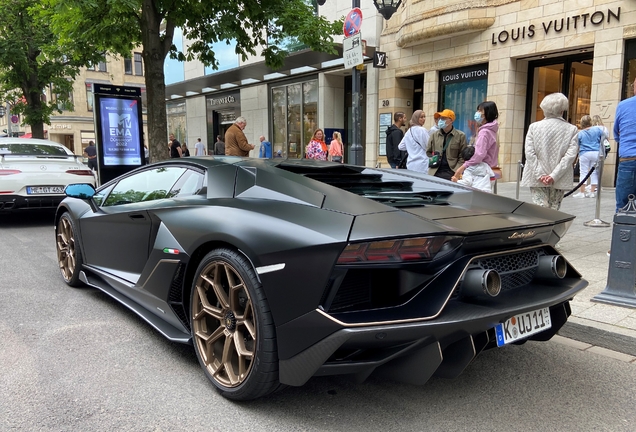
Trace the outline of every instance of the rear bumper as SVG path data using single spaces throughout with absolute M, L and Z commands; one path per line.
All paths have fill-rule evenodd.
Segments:
M 416 384 L 424 384 L 431 376 L 456 377 L 482 350 L 497 346 L 493 327 L 517 314 L 547 307 L 551 308 L 552 328 L 532 336 L 528 340 L 549 340 L 565 323 L 571 313 L 569 301 L 576 293 L 587 286 L 587 281 L 579 279 L 566 286 L 561 286 L 547 296 L 547 289 L 527 295 L 517 296 L 497 305 L 475 304 L 460 302 L 450 302 L 439 316 L 433 320 L 400 324 L 341 328 L 294 356 L 280 361 L 280 379 L 282 383 L 297 386 L 302 385 L 313 376 L 344 374 L 352 374 L 362 381 L 372 373 L 378 373 L 400 381 Z
M 7 212 L 21 210 L 56 209 L 59 204 L 65 197 L 65 195 L 36 195 L 32 196 L 10 195 L 0 195 L 0 212 Z

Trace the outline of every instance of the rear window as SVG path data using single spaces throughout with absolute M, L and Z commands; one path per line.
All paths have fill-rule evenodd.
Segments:
M 0 144 L 0 154 L 9 155 L 32 156 L 62 156 L 66 157 L 70 155 L 62 147 L 43 144 L 19 144 Z

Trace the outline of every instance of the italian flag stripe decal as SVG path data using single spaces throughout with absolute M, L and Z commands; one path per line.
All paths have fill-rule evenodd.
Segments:
M 180 253 L 179 250 L 175 249 L 168 248 L 164 248 L 163 251 L 164 253 L 178 255 Z

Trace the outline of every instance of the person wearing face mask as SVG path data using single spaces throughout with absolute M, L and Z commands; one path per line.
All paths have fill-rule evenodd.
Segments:
M 439 129 L 431 134 L 426 151 L 427 156 L 432 161 L 428 172 L 431 175 L 448 180 L 451 180 L 454 175 L 456 170 L 463 165 L 464 161 L 461 154 L 467 145 L 466 135 L 461 131 L 454 128 L 453 123 L 455 120 L 455 113 L 449 109 L 445 109 L 434 116 L 439 118 L 437 125 Z M 437 158 L 433 157 L 437 155 Z M 436 158 L 438 162 L 435 162 Z
M 457 181 L 461 176 L 465 169 L 483 162 L 490 167 L 494 167 L 498 165 L 498 157 L 497 134 L 499 126 L 497 121 L 498 115 L 498 110 L 496 104 L 491 101 L 486 101 L 479 104 L 474 115 L 474 120 L 479 126 L 477 135 L 474 146 L 475 150 L 473 157 L 469 160 L 467 160 L 456 170 L 452 180 Z

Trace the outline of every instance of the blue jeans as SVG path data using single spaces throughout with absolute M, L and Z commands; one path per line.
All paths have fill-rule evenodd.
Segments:
M 628 202 L 628 196 L 631 194 L 636 196 L 636 160 L 630 160 L 632 161 L 619 162 L 616 185 L 615 198 L 616 196 L 616 213 L 622 208 L 625 207 Z

